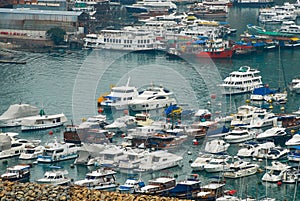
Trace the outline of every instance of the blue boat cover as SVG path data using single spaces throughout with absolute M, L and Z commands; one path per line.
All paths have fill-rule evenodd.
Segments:
M 273 90 L 268 87 L 264 87 L 266 86 L 262 87 L 256 88 L 253 90 L 253 94 L 257 95 L 261 95 L 265 96 L 264 95 L 274 94 L 279 91 L 277 90 Z

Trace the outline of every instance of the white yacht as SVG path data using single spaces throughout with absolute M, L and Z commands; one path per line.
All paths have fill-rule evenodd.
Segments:
M 241 66 L 238 71 L 235 71 L 231 72 L 229 76 L 224 79 L 223 83 L 218 86 L 224 87 L 224 94 L 229 95 L 244 93 L 247 93 L 253 91 L 253 89 L 258 87 L 262 85 L 262 78 L 259 71 L 248 66 Z
M 19 103 L 21 104 L 16 104 L 10 105 L 8 109 L 0 116 L 0 127 L 11 127 L 20 126 L 21 124 L 22 119 L 26 117 L 37 115 L 39 114 L 39 110 L 37 107 L 29 105 L 30 104 L 23 104 Z
M 102 107 L 104 107 L 105 110 L 106 108 L 111 109 L 121 110 L 128 109 L 128 106 L 129 102 L 138 96 L 138 91 L 136 87 L 130 86 L 129 87 L 129 83 L 130 79 L 128 79 L 127 84 L 124 86 L 116 86 L 111 88 L 111 93 L 105 96 L 104 97 L 105 100 L 100 103 Z
M 84 48 L 90 49 L 105 49 L 114 50 L 133 51 L 156 50 L 158 42 L 155 35 L 151 32 L 147 31 L 142 31 L 137 29 L 127 30 L 122 30 L 103 30 L 98 34 L 87 34 L 84 39 Z
M 249 176 L 254 174 L 258 171 L 259 167 L 259 165 L 244 161 L 240 160 L 239 160 L 231 164 L 231 165 L 229 169 L 225 170 L 225 171 L 223 174 L 224 177 L 229 178 L 237 178 Z
M 138 169 L 135 170 L 139 172 L 144 172 L 148 171 L 152 172 L 153 171 L 157 171 L 173 167 L 181 165 L 182 161 L 183 161 L 183 157 L 178 155 L 167 152 L 167 151 L 160 150 L 158 151 L 150 152 L 141 162 Z
M 73 159 L 77 158 L 78 155 L 77 152 L 79 148 L 79 147 L 72 143 L 61 143 L 56 141 L 48 143 L 44 146 L 45 148 L 42 154 L 37 157 L 37 161 L 40 163 L 52 163 L 66 160 Z
M 300 145 L 300 134 L 294 134 L 292 138 L 286 141 L 285 144 L 287 146 L 296 146 Z
M 172 104 L 173 105 L 177 104 L 177 100 L 173 97 L 173 93 L 161 86 L 150 86 L 139 95 L 133 100 L 129 102 L 129 108 L 133 111 L 144 111 L 158 109 L 165 107 L 166 107 Z
M 291 166 L 287 165 L 277 161 L 273 161 L 271 166 L 266 166 L 266 173 L 263 175 L 262 180 L 262 181 L 269 182 L 276 182 L 281 181 L 283 176 L 284 172 L 291 168 Z
M 59 114 L 50 115 L 46 115 L 42 109 L 40 112 L 40 115 L 28 117 L 24 118 L 21 122 L 21 130 L 23 131 L 27 131 L 36 130 L 45 129 L 62 126 L 63 124 L 67 122 L 67 118 L 66 117 L 63 113 Z
M 243 105 L 239 107 L 237 113 L 233 114 L 233 118 L 231 121 L 230 125 L 233 126 L 238 126 L 249 125 L 250 123 L 257 114 L 264 112 L 266 113 L 266 110 L 253 106 L 247 105 Z
M 195 160 L 191 163 L 191 167 L 193 171 L 199 171 L 204 170 L 204 168 L 205 164 L 209 163 L 213 158 L 214 156 L 213 154 L 201 153 L 199 153 L 199 154 Z
M 280 127 L 273 127 L 269 129 L 268 129 L 263 132 L 258 134 L 256 137 L 257 140 L 274 139 L 275 138 L 282 137 L 287 135 L 286 128 Z
M 266 156 L 267 159 L 275 160 L 287 155 L 289 152 L 290 154 L 290 150 L 286 148 L 278 146 L 275 147 L 270 149 Z
M 50 171 L 46 171 L 44 174 L 43 178 L 38 179 L 37 182 L 37 183 L 44 184 L 49 184 L 57 186 L 58 185 L 68 185 L 71 183 L 71 179 L 68 175 L 68 171 L 66 170 L 61 170 L 60 167 L 56 166 L 50 168 L 56 168 Z
M 104 150 L 99 153 L 97 157 L 93 158 L 90 159 L 87 163 L 87 165 L 92 165 L 110 167 L 117 167 L 119 161 L 124 154 L 124 149 L 114 145 L 110 145 L 112 146 L 107 146 Z
M 228 162 L 228 158 L 226 157 L 221 157 L 219 158 L 214 158 L 208 163 L 204 165 L 204 169 L 205 171 L 210 173 L 217 172 L 225 171 L 225 170 L 229 169 L 230 166 Z
M 297 24 L 293 21 L 285 21 L 283 22 L 282 23 L 282 24 L 279 30 L 279 32 L 283 33 L 296 34 L 300 34 L 300 27 L 299 25 L 295 25 Z
M 127 130 L 136 126 L 136 118 L 134 116 L 126 115 L 115 119 L 112 123 L 105 126 L 103 127 L 106 129 L 110 131 L 117 132 L 115 133 L 122 132 L 126 132 Z
M 230 144 L 225 142 L 224 140 L 218 139 L 212 139 L 214 140 L 207 141 L 205 144 L 205 149 L 204 147 L 205 152 L 216 154 L 224 152 L 226 152 L 230 145 Z
M 247 142 L 239 144 L 239 148 L 240 147 L 237 153 L 237 156 L 240 157 L 252 157 L 254 152 L 255 152 L 256 147 L 259 146 L 258 143 L 250 141 L 248 142 Z
M 136 114 L 135 115 L 135 119 L 137 126 L 142 127 L 147 126 L 151 126 L 151 124 L 155 121 L 150 118 L 150 114 L 148 113 L 138 113 Z
M 289 83 L 288 87 L 289 85 L 289 89 L 293 92 L 298 93 L 296 94 L 300 94 L 300 78 L 296 78 L 292 79 L 293 80 Z
M 86 187 L 90 189 L 102 190 L 107 189 L 113 189 L 117 187 L 116 180 L 115 178 L 116 172 L 110 169 L 102 168 L 104 169 L 98 169 L 94 171 L 87 173 L 85 179 L 77 181 L 73 184 L 80 186 Z
M 239 127 L 241 128 L 237 128 L 230 131 L 228 133 L 224 138 L 226 142 L 231 143 L 238 143 L 243 142 L 249 140 L 255 139 L 256 135 L 257 135 L 256 131 L 243 128 Z
M 22 153 L 20 154 L 19 159 L 26 160 L 38 159 L 37 158 L 38 156 L 42 154 L 45 148 L 44 146 L 40 145 L 36 146 L 32 144 L 27 144 L 29 145 L 25 145 L 25 147 Z

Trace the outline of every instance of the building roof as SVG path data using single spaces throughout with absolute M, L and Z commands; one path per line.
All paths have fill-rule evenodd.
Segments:
M 69 11 L 47 10 L 37 10 L 23 9 L 22 8 L 20 9 L 1 8 L 0 8 L 0 15 L 1 13 L 18 14 L 26 14 L 43 15 L 53 15 L 70 16 L 79 16 L 83 13 L 81 12 Z

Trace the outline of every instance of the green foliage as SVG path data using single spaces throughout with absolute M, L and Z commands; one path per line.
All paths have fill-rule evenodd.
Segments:
M 51 39 L 54 43 L 56 45 L 62 44 L 62 43 L 64 40 L 64 36 L 66 35 L 66 31 L 61 28 L 57 27 L 49 29 L 46 33 L 46 36 Z

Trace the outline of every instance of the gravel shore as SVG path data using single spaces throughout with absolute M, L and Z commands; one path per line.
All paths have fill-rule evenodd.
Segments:
M 18 200 L 27 201 L 64 201 L 68 200 L 77 201 L 181 201 L 177 198 L 173 198 L 154 196 L 143 195 L 123 194 L 112 192 L 95 190 L 91 190 L 86 188 L 75 186 L 61 186 L 45 185 L 34 183 L 26 183 L 3 181 L 0 180 L 0 201 L 14 201 Z

